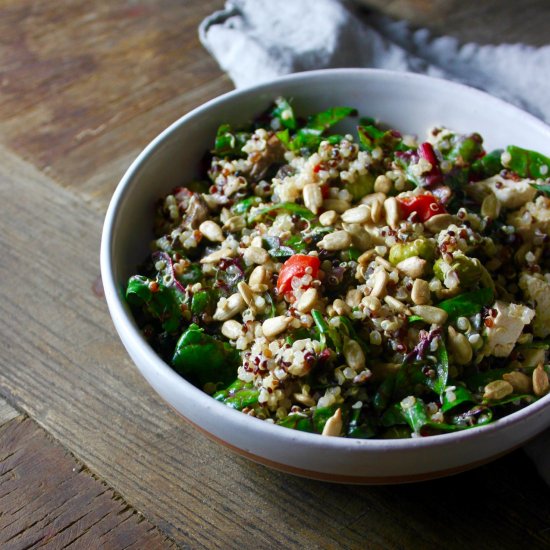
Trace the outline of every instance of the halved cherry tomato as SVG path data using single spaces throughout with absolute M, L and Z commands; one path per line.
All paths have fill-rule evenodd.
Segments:
M 446 211 L 442 204 L 430 193 L 426 193 L 418 196 L 403 198 L 397 198 L 401 212 L 403 218 L 407 219 L 412 213 L 416 213 L 417 221 L 424 222 L 428 220 L 434 215 L 446 213 Z
M 298 254 L 290 257 L 283 265 L 279 273 L 277 284 L 277 289 L 279 294 L 284 294 L 292 289 L 292 279 L 295 277 L 301 277 L 305 275 L 307 268 L 311 268 L 311 275 L 314 279 L 317 278 L 320 265 L 320 261 L 318 257 Z

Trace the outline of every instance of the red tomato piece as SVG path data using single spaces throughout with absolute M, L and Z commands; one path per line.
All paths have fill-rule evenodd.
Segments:
M 318 275 L 320 264 L 319 258 L 315 256 L 297 254 L 290 257 L 283 265 L 279 273 L 277 284 L 277 289 L 279 294 L 284 294 L 292 289 L 292 279 L 295 277 L 301 277 L 305 275 L 308 268 L 311 268 L 311 276 L 315 279 Z
M 418 221 L 423 222 L 428 221 L 433 215 L 446 213 L 446 211 L 442 204 L 430 193 L 424 194 L 412 197 L 397 199 L 401 212 L 403 218 L 408 218 L 412 213 L 416 213 L 417 219 Z
M 428 142 L 424 142 L 418 146 L 418 153 L 420 157 L 424 159 L 431 163 L 432 168 L 428 174 L 425 174 L 426 183 L 429 186 L 437 184 L 442 183 L 443 179 L 440 166 L 434 150 L 432 145 Z

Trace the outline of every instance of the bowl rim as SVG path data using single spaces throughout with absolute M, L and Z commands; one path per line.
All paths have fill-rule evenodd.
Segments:
M 121 339 L 126 347 L 133 347 L 147 363 L 178 387 L 178 393 L 189 393 L 195 401 L 201 402 L 202 409 L 224 417 L 224 421 L 236 428 L 246 430 L 252 435 L 270 435 L 276 439 L 337 450 L 370 451 L 401 451 L 458 444 L 466 440 L 485 438 L 542 412 L 550 403 L 550 394 L 519 410 L 489 424 L 470 429 L 433 436 L 402 439 L 367 439 L 336 437 L 323 437 L 319 434 L 298 431 L 256 419 L 224 405 L 187 381 L 162 360 L 144 339 L 119 292 L 119 287 L 114 275 L 113 245 L 117 226 L 120 222 L 119 213 L 130 194 L 133 182 L 146 162 L 161 149 L 173 133 L 193 119 L 219 104 L 231 102 L 240 97 L 246 97 L 294 82 L 328 78 L 361 77 L 379 79 L 416 81 L 453 88 L 457 91 L 495 104 L 522 117 L 550 137 L 550 127 L 533 115 L 501 99 L 467 85 L 436 77 L 413 73 L 363 68 L 337 68 L 295 73 L 264 82 L 254 86 L 230 91 L 207 101 L 183 115 L 150 141 L 131 164 L 122 177 L 113 194 L 106 213 L 102 230 L 100 256 L 101 274 L 106 299 L 113 322 Z

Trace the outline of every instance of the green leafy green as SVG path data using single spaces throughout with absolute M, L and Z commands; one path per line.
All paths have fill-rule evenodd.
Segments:
M 237 367 L 240 363 L 240 353 L 228 343 L 218 340 L 207 334 L 197 324 L 191 324 L 178 340 L 172 360 L 172 365 L 176 371 L 193 383 L 202 387 L 208 383 L 227 385 L 235 378 Z
M 288 102 L 282 100 L 282 102 L 278 102 L 273 112 L 275 118 L 284 129 L 279 131 L 276 134 L 280 141 L 289 149 L 293 151 L 298 151 L 305 149 L 312 151 L 317 150 L 321 142 L 326 139 L 333 144 L 340 142 L 344 137 L 336 134 L 326 135 L 327 131 L 333 126 L 348 116 L 352 116 L 356 115 L 356 110 L 349 107 L 333 107 L 309 117 L 304 125 L 300 127 L 294 115 L 290 116 L 292 110 Z
M 419 434 L 422 428 L 430 423 L 426 411 L 425 405 L 422 399 L 411 397 L 412 405 L 407 402 L 407 406 L 404 406 L 403 401 L 399 404 L 404 420 L 408 423 L 411 429 L 414 433 Z
M 256 206 L 261 202 L 261 198 L 256 196 L 251 196 L 236 203 L 232 206 L 231 210 L 236 214 L 244 214 L 254 206 Z
M 546 184 L 540 184 L 532 183 L 531 185 L 532 187 L 546 195 L 550 196 L 550 183 Z
M 303 239 L 303 235 L 300 233 L 292 235 L 286 240 L 285 245 L 289 247 L 297 253 L 302 252 L 307 249 L 307 246 Z
M 258 405 L 259 389 L 253 387 L 252 383 L 246 383 L 239 379 L 236 379 L 232 384 L 225 389 L 217 392 L 213 396 L 213 398 L 236 410 L 241 410 L 247 407 L 253 407 Z
M 305 413 L 292 413 L 282 420 L 277 421 L 277 424 L 283 426 L 292 428 L 301 431 L 315 433 L 322 433 L 324 427 L 328 419 L 335 414 L 338 407 L 337 404 L 329 407 L 318 407 Z M 344 416 L 344 411 L 342 408 L 343 418 Z
M 376 437 L 378 430 L 377 421 L 366 411 L 364 407 L 359 408 L 352 408 L 348 416 L 346 432 L 347 437 L 359 438 L 364 439 Z
M 319 332 L 321 343 L 323 347 L 328 347 L 336 351 L 337 353 L 341 353 L 343 349 L 343 336 L 337 328 L 330 325 L 318 310 L 313 309 L 311 312 L 314 322 Z
M 200 264 L 196 263 L 191 263 L 182 274 L 177 277 L 180 282 L 185 285 L 193 284 L 200 281 L 203 276 L 202 270 Z
M 462 164 L 471 164 L 483 154 L 483 149 L 482 145 L 483 141 L 480 135 L 476 133 L 468 135 L 454 135 L 451 141 L 451 147 L 448 152 L 444 155 L 446 159 L 453 161 L 459 160 Z
M 448 320 L 452 321 L 462 316 L 469 317 L 480 312 L 483 307 L 493 303 L 494 297 L 494 291 L 490 288 L 484 288 L 473 291 L 464 293 L 452 298 L 443 301 L 437 304 L 437 306 L 447 312 L 449 317 Z
M 449 372 L 449 364 L 448 355 L 443 337 L 438 337 L 438 345 L 435 356 L 437 361 L 435 366 L 436 378 L 426 378 L 426 385 L 442 398 L 447 383 Z
M 272 117 L 278 120 L 282 127 L 288 130 L 295 130 L 297 127 L 297 122 L 292 108 L 289 102 L 284 98 L 280 97 L 275 100 L 275 106 L 272 112 Z
M 192 298 L 191 303 L 191 310 L 192 314 L 197 315 L 207 312 L 212 314 L 216 304 L 217 298 L 217 293 L 212 290 L 202 290 L 195 293 Z
M 472 391 L 478 391 L 479 388 L 483 387 L 492 381 L 502 379 L 502 376 L 512 370 L 508 368 L 499 368 L 497 369 L 492 369 L 476 373 L 469 376 L 464 380 L 468 388 Z
M 471 403 L 476 402 L 471 392 L 466 388 L 458 384 L 452 392 L 444 392 L 443 395 L 441 410 L 444 413 L 456 408 L 465 403 Z M 454 396 L 453 400 L 449 400 L 450 395 Z
M 505 150 L 510 154 L 510 160 L 506 166 L 520 176 L 526 178 L 548 178 L 550 169 L 550 158 L 540 153 L 511 145 Z
M 251 134 L 246 132 L 234 132 L 229 124 L 222 124 L 217 131 L 213 153 L 222 156 L 230 155 L 239 156 L 247 156 L 242 152 L 242 148 L 249 139 Z
M 425 322 L 423 318 L 421 316 L 417 315 L 410 315 L 407 319 L 408 323 L 410 324 L 418 322 Z
M 357 110 L 349 107 L 333 107 L 309 117 L 306 128 L 320 132 L 324 132 L 342 120 L 349 116 L 357 116 Z
M 283 202 L 281 203 L 277 203 L 273 205 L 255 210 L 251 216 L 249 216 L 249 223 L 257 221 L 266 215 L 274 215 L 281 212 L 286 212 L 300 217 L 306 220 L 312 220 L 315 216 L 309 209 L 296 203 L 288 202 Z
M 396 384 L 396 375 L 390 375 L 385 378 L 378 387 L 375 394 L 373 398 L 373 405 L 376 411 L 383 412 L 388 406 L 393 395 Z
M 377 147 L 379 147 L 387 153 L 391 153 L 397 151 L 406 151 L 411 148 L 404 144 L 401 137 L 395 132 L 391 130 L 383 130 L 372 124 L 369 125 L 360 125 L 357 129 L 359 138 L 359 142 L 362 149 L 370 152 Z
M 501 161 L 502 149 L 498 149 L 492 151 L 489 153 L 473 162 L 471 166 L 471 172 L 476 175 L 480 179 L 484 179 L 499 173 L 503 168 Z
M 492 420 L 492 413 L 490 409 L 477 406 L 467 412 L 454 416 L 450 416 L 447 422 L 438 422 L 431 420 L 427 413 L 426 406 L 422 399 L 413 397 L 411 401 L 401 402 L 399 406 L 404 419 L 408 424 L 413 432 L 417 434 L 422 434 L 424 429 L 428 429 L 428 432 L 450 432 L 462 430 L 488 423 Z M 477 423 L 468 421 L 477 417 Z
M 167 332 L 172 332 L 178 329 L 182 317 L 180 305 L 182 300 L 180 294 L 175 289 L 168 287 L 163 283 L 140 275 L 136 275 L 129 278 L 126 293 L 126 298 L 131 305 L 142 307 L 150 315 L 155 319 L 161 322 L 163 329 Z M 152 288 L 158 289 L 154 292 Z

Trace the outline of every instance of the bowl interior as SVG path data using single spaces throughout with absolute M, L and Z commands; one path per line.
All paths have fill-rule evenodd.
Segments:
M 334 106 L 350 106 L 356 108 L 361 116 L 371 116 L 403 132 L 421 137 L 434 125 L 442 125 L 463 133 L 480 132 L 488 150 L 513 144 L 550 154 L 550 128 L 535 118 L 510 105 L 476 90 L 446 81 L 411 74 L 359 69 L 343 69 L 298 74 L 252 88 L 233 92 L 209 102 L 181 118 L 151 142 L 129 169 L 116 190 L 107 215 L 102 242 L 102 273 L 108 303 L 116 326 L 126 347 L 148 380 L 177 410 L 217 438 L 257 456 L 298 464 L 298 459 L 288 458 L 286 451 L 276 448 L 277 441 L 307 442 L 319 449 L 347 449 L 355 456 L 365 444 L 381 450 L 427 447 L 442 448 L 446 441 L 457 442 L 477 437 L 475 432 L 494 433 L 495 425 L 459 433 L 418 440 L 374 442 L 336 438 L 321 438 L 266 424 L 227 409 L 181 379 L 153 353 L 139 334 L 120 293 L 127 279 L 148 254 L 155 202 L 172 188 L 201 176 L 201 160 L 212 145 L 218 126 L 223 123 L 238 125 L 251 119 L 266 109 L 278 95 L 290 98 L 298 114 L 310 114 Z M 486 458 L 491 452 L 518 445 L 550 423 L 547 397 L 536 404 L 494 424 L 512 425 L 530 414 L 538 420 L 523 435 L 518 431 L 499 447 L 491 443 L 481 451 L 462 449 L 462 454 L 455 452 L 455 464 Z M 325 472 L 348 467 L 345 460 L 326 454 L 318 457 Z M 428 471 L 452 455 L 448 453 L 416 465 L 411 471 Z M 400 460 L 388 463 L 387 469 L 376 466 L 373 470 L 387 473 L 400 467 Z M 354 120 L 338 130 L 355 132 Z M 295 453 L 307 462 L 312 454 Z M 253 438 L 242 431 L 249 429 L 258 444 L 252 442 Z M 198 405 L 203 412 L 194 414 Z

